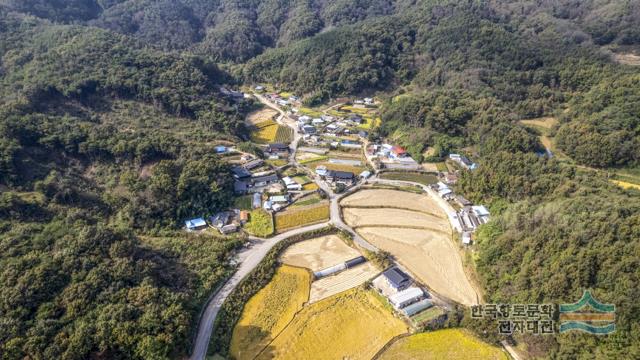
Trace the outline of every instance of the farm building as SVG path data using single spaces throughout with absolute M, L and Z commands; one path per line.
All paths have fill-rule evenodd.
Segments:
M 232 172 L 234 177 L 237 179 L 242 179 L 247 178 L 251 176 L 251 174 L 248 170 L 241 166 L 236 166 L 231 169 Z
M 457 163 L 466 169 L 471 170 L 476 169 L 477 165 L 469 160 L 466 156 L 458 154 L 451 154 L 450 153 L 449 158 Z
M 189 220 L 185 221 L 185 225 L 187 230 L 190 231 L 195 231 L 204 229 L 208 226 L 205 220 L 201 218 L 196 218 Z
M 252 183 L 254 187 L 261 187 L 269 185 L 278 182 L 279 180 L 278 176 L 275 174 L 272 174 L 268 175 L 258 176 L 251 179 Z
M 238 231 L 238 225 L 236 224 L 229 224 L 219 228 L 220 233 L 224 235 Z
M 312 121 L 312 118 L 310 116 L 306 115 L 303 115 L 299 117 L 298 120 L 300 122 L 303 124 L 307 124 Z
M 262 205 L 262 194 L 260 193 L 254 193 L 253 195 L 252 204 L 252 208 L 257 209 L 255 208 L 260 208 Z
M 332 275 L 347 269 L 346 265 L 345 263 L 342 263 L 314 272 L 314 277 L 317 279 Z
M 274 196 L 272 196 L 268 199 L 273 203 L 288 203 L 289 201 L 289 196 L 287 195 L 278 195 Z
M 243 210 L 239 212 L 239 219 L 241 224 L 245 224 L 249 219 L 249 212 L 245 210 Z
M 359 256 L 359 257 L 349 260 L 346 261 L 345 264 L 347 268 L 351 268 L 363 263 L 366 262 L 366 258 L 362 256 Z
M 388 284 L 390 286 L 397 291 L 399 291 L 407 287 L 411 284 L 411 278 L 405 273 L 397 267 L 392 268 L 387 270 L 382 274 L 385 280 Z
M 232 213 L 227 211 L 223 211 L 225 212 L 220 212 L 209 218 L 209 220 L 210 224 L 216 228 L 220 229 L 228 223 L 232 216 Z
M 265 162 L 261 159 L 255 159 L 250 161 L 249 161 L 243 165 L 244 168 L 248 170 L 251 170 L 259 167 L 263 165 L 264 163 Z
M 238 180 L 235 180 L 234 185 L 234 192 L 237 194 L 243 194 L 247 192 L 248 190 L 248 186 L 247 182 Z
M 463 207 L 472 205 L 471 201 L 468 200 L 461 195 L 456 195 L 455 197 L 455 201 L 461 206 Z
M 363 130 L 359 131 L 357 135 L 361 138 L 364 139 L 366 139 L 368 136 L 368 132 L 367 132 Z
M 287 190 L 291 190 L 296 191 L 302 190 L 302 185 L 294 181 L 292 178 L 288 177 L 285 177 L 281 180 L 283 180 L 287 188 Z
M 359 177 L 363 179 L 366 179 L 370 177 L 371 176 L 371 172 L 367 170 L 366 170 L 361 173 L 360 173 Z
M 316 174 L 320 176 L 326 176 L 328 171 L 326 166 L 320 165 L 321 166 L 317 166 L 315 170 Z
M 453 191 L 445 184 L 441 182 L 439 182 L 435 184 L 434 183 L 433 187 L 436 192 L 437 190 L 438 195 L 444 199 L 447 199 L 453 195 Z
M 428 299 L 424 299 L 412 304 L 405 307 L 402 311 L 405 315 L 409 317 L 418 313 L 433 306 L 432 302 Z
M 219 145 L 220 146 L 215 146 L 214 149 L 215 152 L 218 153 L 218 154 L 227 152 L 227 148 L 225 146 Z
M 410 287 L 393 295 L 389 297 L 389 300 L 396 309 L 401 309 L 420 300 L 424 297 L 424 292 L 422 289 L 415 287 Z
M 390 150 L 390 157 L 395 159 L 396 158 L 401 158 L 407 156 L 407 153 L 405 149 L 399 146 L 393 146 Z
M 350 185 L 354 183 L 355 177 L 355 176 L 352 172 L 338 171 L 330 170 L 328 171 L 327 171 L 325 176 L 328 181 L 338 183 L 342 183 L 346 185 Z
M 305 125 L 302 127 L 302 131 L 306 134 L 315 134 L 316 132 L 316 128 L 313 126 L 309 125 Z
M 476 216 L 481 224 L 484 224 L 488 222 L 490 214 L 487 208 L 483 205 L 478 205 L 476 206 L 472 206 L 472 210 L 473 212 Z
M 462 233 L 462 240 L 463 244 L 468 245 L 471 243 L 471 233 L 466 231 Z
M 268 200 L 264 202 L 263 207 L 264 210 L 270 210 L 272 209 L 272 205 L 271 201 L 268 201 Z
M 281 143 L 271 143 L 269 144 L 268 144 L 265 150 L 265 152 L 271 154 L 282 153 L 286 152 L 287 154 L 290 150 L 288 145 Z
M 458 179 L 458 175 L 455 173 L 448 172 L 443 175 L 443 182 L 449 185 L 457 183 Z

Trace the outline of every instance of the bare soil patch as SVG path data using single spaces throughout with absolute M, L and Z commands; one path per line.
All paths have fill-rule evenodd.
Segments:
M 317 271 L 343 262 L 352 259 L 361 255 L 356 249 L 350 247 L 341 239 L 335 235 L 334 234 L 300 242 L 290 246 L 281 256 L 281 261 L 286 264 L 295 266 L 308 268 L 313 271 Z
M 247 124 L 252 125 L 256 125 L 263 122 L 267 121 L 272 120 L 272 118 L 278 114 L 278 112 L 274 110 L 269 108 L 259 110 L 255 111 L 249 114 L 246 119 Z
M 552 127 L 557 124 L 557 119 L 553 117 L 540 117 L 542 118 L 529 119 L 520 121 L 523 125 L 528 126 L 535 126 L 547 129 L 553 128 Z
M 640 55 L 638 55 L 631 53 L 618 53 L 613 55 L 615 61 L 621 64 L 628 65 L 636 66 L 640 66 Z

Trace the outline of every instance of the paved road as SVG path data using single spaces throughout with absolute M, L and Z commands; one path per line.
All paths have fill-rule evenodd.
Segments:
M 213 324 L 222 305 L 226 299 L 236 287 L 261 261 L 272 248 L 281 241 L 292 236 L 319 229 L 327 226 L 331 223 L 327 222 L 292 230 L 273 237 L 268 239 L 249 237 L 255 243 L 252 247 L 245 249 L 238 253 L 237 259 L 240 264 L 239 268 L 215 295 L 207 305 L 200 320 L 198 331 L 192 354 L 190 359 L 195 360 L 203 360 L 206 356 L 211 335 L 213 328 Z

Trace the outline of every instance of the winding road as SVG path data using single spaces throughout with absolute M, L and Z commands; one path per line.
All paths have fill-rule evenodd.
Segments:
M 268 238 L 249 237 L 254 244 L 250 247 L 244 249 L 237 254 L 237 260 L 240 265 L 236 271 L 213 296 L 207 304 L 201 316 L 196 337 L 192 351 L 191 360 L 205 360 L 215 320 L 222 305 L 227 298 L 244 278 L 254 270 L 269 251 L 279 242 L 290 237 L 332 225 L 351 234 L 357 245 L 369 251 L 375 252 L 379 250 L 363 238 L 344 222 L 341 216 L 339 204 L 340 199 L 358 190 L 362 184 L 358 184 L 342 194 L 335 194 L 328 184 L 320 179 L 316 174 L 311 173 L 310 176 L 327 195 L 330 201 L 330 221 L 299 228 Z M 259 101 L 280 113 L 277 122 L 292 128 L 294 132 L 294 137 L 290 146 L 292 150 L 289 159 L 289 165 L 300 166 L 295 158 L 298 145 L 302 137 L 297 130 L 295 121 L 289 118 L 285 112 L 260 95 L 254 94 Z M 405 185 L 417 185 L 429 193 L 430 189 L 422 184 L 405 181 L 386 180 L 378 179 L 375 175 L 367 181 L 374 182 Z M 443 298 L 443 304 L 448 303 Z

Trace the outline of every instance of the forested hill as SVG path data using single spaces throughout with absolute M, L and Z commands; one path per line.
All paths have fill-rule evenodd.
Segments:
M 211 145 L 220 140 L 236 141 L 243 132 L 244 110 L 219 96 L 217 86 L 227 77 L 206 59 L 177 54 L 167 54 L 145 47 L 136 40 L 104 30 L 76 25 L 57 25 L 36 18 L 0 12 L 0 289 L 0 353 L 4 359 L 32 358 L 37 359 L 137 358 L 142 359 L 177 357 L 187 354 L 200 307 L 228 270 L 230 253 L 240 242 L 233 238 L 190 237 L 175 229 L 186 218 L 225 208 L 233 198 L 228 166 L 210 152 Z
M 448 1 L 410 0 L 161 0 L 0 0 L 0 4 L 11 10 L 26 13 L 58 22 L 90 24 L 133 36 L 162 49 L 188 49 L 211 56 L 216 60 L 227 61 L 245 61 L 272 47 L 280 47 L 337 27 L 395 14 L 409 13 L 419 15 L 429 11 L 431 6 L 435 6 L 437 12 L 445 12 Z M 640 39 L 639 21 L 640 7 L 637 2 L 612 0 L 602 1 L 590 0 L 584 1 L 562 0 L 558 1 L 499 1 L 487 2 L 501 17 L 545 15 L 558 20 L 576 36 L 592 38 L 598 45 L 615 44 L 637 44 Z M 462 6 L 471 6 L 481 2 L 471 1 L 458 3 Z

